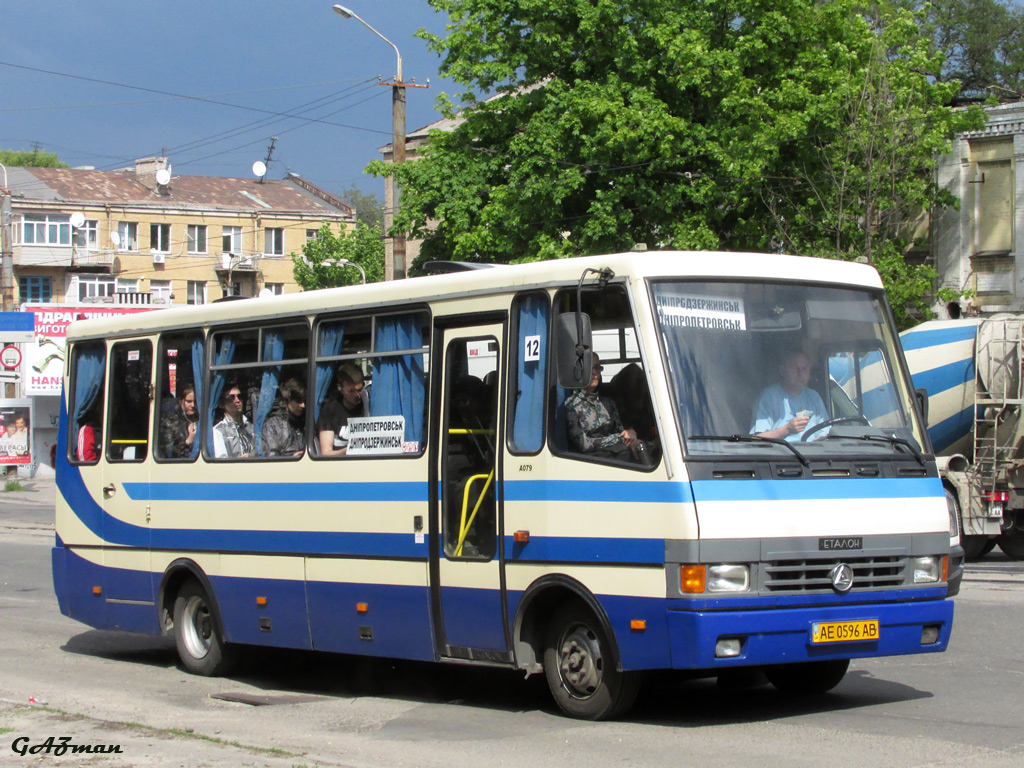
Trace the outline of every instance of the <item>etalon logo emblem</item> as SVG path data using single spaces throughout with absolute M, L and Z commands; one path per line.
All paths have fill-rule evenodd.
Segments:
M 854 575 L 853 570 L 848 564 L 840 563 L 833 568 L 830 573 L 830 577 L 833 589 L 838 593 L 842 594 L 847 592 L 852 588 Z

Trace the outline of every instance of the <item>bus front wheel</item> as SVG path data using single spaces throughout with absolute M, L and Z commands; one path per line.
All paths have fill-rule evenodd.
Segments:
M 850 663 L 848 659 L 838 660 L 814 661 L 770 666 L 765 668 L 765 674 L 771 684 L 784 693 L 811 695 L 825 693 L 838 685 L 846 674 Z
M 234 661 L 233 649 L 224 642 L 218 630 L 210 600 L 202 587 L 194 581 L 188 581 L 183 585 L 174 602 L 173 615 L 174 638 L 178 654 L 184 667 L 192 673 L 207 676 L 219 676 L 229 671 Z
M 564 605 L 556 611 L 546 634 L 543 665 L 547 682 L 555 701 L 563 712 L 575 718 L 593 720 L 608 719 L 625 712 L 633 705 L 639 691 L 640 673 L 619 671 L 612 649 L 596 617 L 581 604 L 573 602 Z

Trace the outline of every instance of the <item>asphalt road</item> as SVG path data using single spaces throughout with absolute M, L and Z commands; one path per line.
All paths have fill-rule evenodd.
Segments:
M 288 652 L 261 652 L 235 677 L 214 679 L 191 676 L 179 670 L 172 644 L 166 640 L 92 630 L 60 615 L 51 589 L 49 555 L 53 535 L 44 502 L 0 499 L 0 766 L 76 765 L 129 767 L 170 766 L 514 766 L 787 766 L 962 766 L 995 768 L 1024 766 L 1024 736 L 1019 719 L 1024 706 L 1024 664 L 1018 639 L 1024 627 L 1024 566 L 995 555 L 971 567 L 957 603 L 953 640 L 946 654 L 858 661 L 835 692 L 812 700 L 793 700 L 765 685 L 737 691 L 668 674 L 648 680 L 636 709 L 621 723 L 582 723 L 558 716 L 542 680 L 505 672 Z M 16 749 L 42 745 L 52 736 L 55 744 L 118 746 L 120 753 L 83 755 L 19 754 Z

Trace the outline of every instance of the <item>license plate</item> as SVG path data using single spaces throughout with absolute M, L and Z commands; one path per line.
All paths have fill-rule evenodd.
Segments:
M 812 623 L 812 643 L 817 644 L 821 643 L 842 642 L 873 641 L 878 639 L 880 633 L 878 620 L 819 623 Z
M 1001 502 L 990 502 L 988 509 L 988 517 L 993 518 L 1001 518 L 1003 515 L 1004 507 L 1004 503 L 1000 501 Z

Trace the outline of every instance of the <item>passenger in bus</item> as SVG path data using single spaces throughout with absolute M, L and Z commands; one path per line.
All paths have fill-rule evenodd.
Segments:
M 262 430 L 262 451 L 265 456 L 302 456 L 305 446 L 305 385 L 296 378 L 288 378 L 279 388 L 281 400 L 279 405 L 264 422 Z
M 98 447 L 100 443 L 100 436 L 99 423 L 100 413 L 98 405 L 94 405 L 80 420 L 76 438 L 75 457 L 77 461 L 88 462 L 94 462 L 98 460 Z
M 827 420 L 827 411 L 820 395 L 808 386 L 811 370 L 809 357 L 803 350 L 796 348 L 787 351 L 786 356 L 780 367 L 780 382 L 763 390 L 753 415 L 750 433 L 763 437 L 796 441 L 810 428 Z
M 369 409 L 363 374 L 359 367 L 351 363 L 343 363 L 336 371 L 337 396 L 324 402 L 316 426 L 319 447 L 321 455 L 343 455 L 347 452 L 348 440 L 348 422 L 350 418 L 356 418 L 368 415 Z
M 623 428 L 616 405 L 611 398 L 598 394 L 603 367 L 597 354 L 594 354 L 591 381 L 587 387 L 573 392 L 566 401 L 567 430 L 571 449 L 591 455 L 628 461 L 640 461 L 640 456 L 646 449 L 634 430 Z
M 198 433 L 199 414 L 194 386 L 190 383 L 181 385 L 177 397 L 177 406 L 173 412 L 161 421 L 160 439 L 161 455 L 165 458 L 189 458 L 192 454 L 192 448 Z
M 224 412 L 224 418 L 213 427 L 213 452 L 215 458 L 247 458 L 251 455 L 254 443 L 254 436 L 252 424 L 243 412 L 242 390 L 238 384 L 232 383 L 227 386 L 227 393 L 221 398 L 221 406 Z

